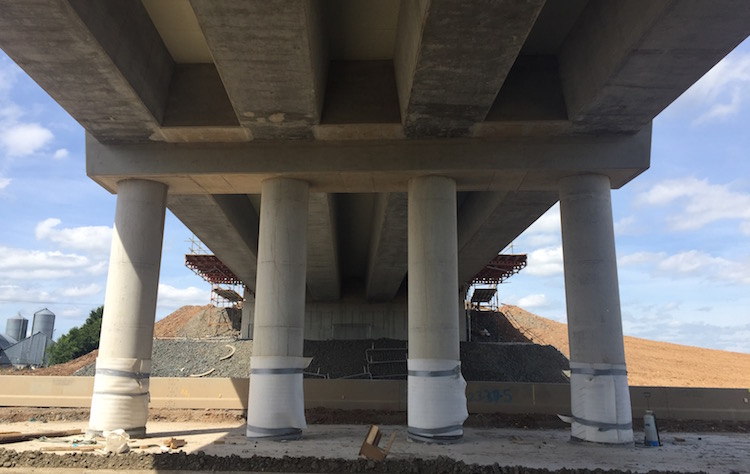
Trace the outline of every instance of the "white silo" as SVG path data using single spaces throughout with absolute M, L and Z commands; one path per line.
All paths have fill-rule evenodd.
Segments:
M 6 323 L 6 329 L 5 334 L 10 337 L 16 341 L 20 341 L 26 338 L 27 331 L 28 327 L 28 320 L 19 314 L 15 316 L 8 319 Z
M 51 339 L 53 338 L 55 315 L 46 308 L 35 313 L 33 317 L 32 328 L 31 334 L 33 335 L 39 332 L 44 334 Z

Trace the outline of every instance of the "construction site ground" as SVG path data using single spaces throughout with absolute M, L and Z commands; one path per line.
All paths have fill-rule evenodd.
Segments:
M 135 443 L 131 453 L 118 455 L 71 451 L 48 451 L 52 447 L 72 449 L 71 441 L 81 436 L 0 445 L 0 465 L 5 472 L 75 472 L 103 469 L 136 472 L 482 472 L 699 472 L 750 473 L 750 422 L 659 420 L 662 446 L 654 449 L 643 446 L 642 420 L 634 419 L 637 444 L 623 447 L 571 443 L 569 427 L 552 415 L 472 414 L 466 422 L 463 442 L 447 446 L 427 445 L 406 440 L 407 415 L 403 412 L 313 409 L 305 411 L 309 426 L 302 440 L 282 442 L 248 440 L 244 435 L 245 414 L 240 410 L 151 410 L 148 426 L 149 440 Z M 473 316 L 472 332 L 477 343 L 462 351 L 464 370 L 472 365 L 466 359 L 476 359 L 476 367 L 489 366 L 490 372 L 513 378 L 519 375 L 502 367 L 525 364 L 532 368 L 553 364 L 553 373 L 558 374 L 568 355 L 566 326 L 507 305 L 500 313 L 482 312 Z M 750 388 L 750 355 L 718 351 L 626 338 L 630 383 L 634 385 L 697 386 Z M 155 358 L 160 352 L 167 357 L 185 352 L 184 344 L 213 346 L 201 362 L 164 365 L 170 377 L 202 371 L 208 359 L 228 352 L 226 345 L 236 346 L 235 370 L 246 370 L 253 343 L 242 349 L 242 341 L 233 341 L 237 328 L 227 313 L 210 307 L 185 307 L 156 324 Z M 87 428 L 88 409 L 0 408 L 0 430 L 28 433 Z M 357 457 L 369 424 L 378 424 L 385 433 L 382 446 L 393 431 L 397 433 L 392 450 L 384 463 Z M 67 364 L 42 369 L 13 372 L 25 375 L 88 375 L 96 356 L 95 352 Z M 186 446 L 163 453 L 159 447 L 134 448 L 159 443 L 170 436 L 186 440 Z M 322 343 L 307 343 L 329 367 L 340 357 L 331 357 Z M 528 346 L 549 346 L 553 357 L 543 362 L 528 361 L 545 352 Z M 330 348 L 360 353 L 363 342 Z M 496 351 L 523 348 L 520 356 Z M 345 367 L 336 376 L 351 372 L 357 367 Z M 225 366 L 216 376 L 226 376 Z M 537 377 L 548 377 L 541 370 Z
M 310 425 L 301 440 L 283 442 L 246 439 L 244 420 L 205 421 L 149 421 L 147 439 L 130 441 L 131 451 L 125 454 L 107 454 L 96 452 L 76 452 L 73 443 L 83 439 L 81 435 L 13 443 L 0 450 L 0 464 L 5 472 L 49 472 L 51 467 L 57 472 L 78 472 L 105 469 L 150 472 L 335 472 L 453 473 L 458 472 L 511 473 L 675 472 L 750 473 L 750 437 L 742 433 L 670 432 L 662 429 L 660 447 L 646 447 L 641 442 L 627 446 L 605 446 L 571 441 L 567 429 L 493 428 L 465 428 L 463 442 L 450 445 L 431 445 L 407 440 L 404 425 L 380 424 L 383 435 L 382 447 L 393 432 L 397 436 L 385 461 L 368 460 L 357 456 L 369 428 L 365 425 Z M 3 430 L 26 432 L 85 428 L 85 421 L 55 421 L 44 423 L 27 421 L 5 424 Z M 186 444 L 178 449 L 161 449 L 162 442 L 169 437 L 184 440 Z M 99 448 L 104 448 L 104 440 L 99 439 Z

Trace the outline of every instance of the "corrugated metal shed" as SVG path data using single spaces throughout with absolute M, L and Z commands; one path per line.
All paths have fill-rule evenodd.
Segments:
M 32 365 L 37 366 L 45 365 L 46 361 L 46 349 L 54 342 L 43 333 L 37 333 L 5 349 L 0 357 L 0 363 L 24 366 Z

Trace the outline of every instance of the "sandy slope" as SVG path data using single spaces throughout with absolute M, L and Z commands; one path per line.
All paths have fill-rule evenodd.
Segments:
M 750 388 L 750 354 L 728 352 L 654 341 L 625 336 L 626 360 L 628 367 L 630 385 L 647 386 L 702 387 L 733 388 Z M 523 332 L 534 342 L 550 344 L 558 348 L 564 355 L 569 356 L 567 325 L 535 315 L 515 306 L 506 305 L 499 308 L 517 329 Z

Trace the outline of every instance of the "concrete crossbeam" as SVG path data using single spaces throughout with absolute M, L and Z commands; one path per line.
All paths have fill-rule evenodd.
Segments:
M 644 0 L 624 2 L 599 0 L 589 2 L 558 54 L 563 89 L 570 119 L 575 123 L 576 130 L 591 133 L 603 131 L 615 132 L 640 130 L 722 58 L 747 37 L 747 26 L 750 22 L 750 4 L 740 0 L 721 0 L 709 2 L 653 0 Z
M 244 0 L 236 1 L 190 0 L 240 123 L 251 131 L 254 139 L 294 138 L 313 138 L 311 125 L 320 122 L 328 59 L 323 47 L 322 17 L 318 0 L 301 2 L 293 0 Z
M 338 253 L 338 244 L 336 232 L 336 212 L 334 196 L 327 193 L 311 193 L 309 197 L 307 256 L 307 287 L 314 301 L 332 301 L 340 299 L 341 286 Z
M 467 283 L 496 255 L 511 243 L 519 234 L 518 229 L 525 229 L 558 201 L 558 194 L 553 191 L 536 191 L 532 192 L 474 192 L 464 202 L 459 211 L 459 232 L 458 236 L 459 248 L 458 260 L 459 282 Z
M 377 196 L 375 205 L 373 231 L 371 239 L 368 266 L 366 278 L 366 299 L 372 301 L 389 301 L 395 297 L 406 275 L 408 267 L 407 258 L 408 247 L 407 242 L 407 205 L 408 201 L 406 193 L 382 193 Z
M 231 147 L 216 145 L 196 145 L 188 148 L 162 143 L 135 145 L 105 145 L 89 136 L 87 140 L 87 174 L 111 192 L 123 176 L 160 180 L 169 184 L 171 192 L 178 194 L 259 194 L 262 180 L 277 176 L 287 176 L 309 181 L 312 192 L 405 192 L 409 179 L 427 173 L 437 173 L 455 180 L 459 191 L 516 189 L 520 191 L 554 190 L 562 177 L 592 171 L 609 176 L 616 189 L 648 168 L 650 161 L 651 127 L 646 127 L 642 132 L 630 135 L 590 137 L 560 137 L 542 142 L 538 140 L 400 140 L 377 142 L 301 142 L 237 144 Z
M 138 2 L 93 2 L 81 0 L 60 1 L 56 0 L 21 0 L 0 3 L 0 42 L 4 51 L 30 75 L 69 113 L 90 133 L 105 142 L 130 142 L 147 140 L 158 128 L 164 114 L 174 63 L 142 4 Z
M 259 218 L 248 197 L 244 195 L 172 195 L 168 199 L 168 208 L 236 275 L 237 275 L 250 290 L 255 288 L 257 260 Z
M 484 120 L 536 19 L 545 1 L 541 0 L 509 3 L 486 0 L 467 2 L 451 0 L 401 2 L 394 63 L 404 126 L 407 136 L 415 137 L 432 136 L 466 136 L 473 125 Z

